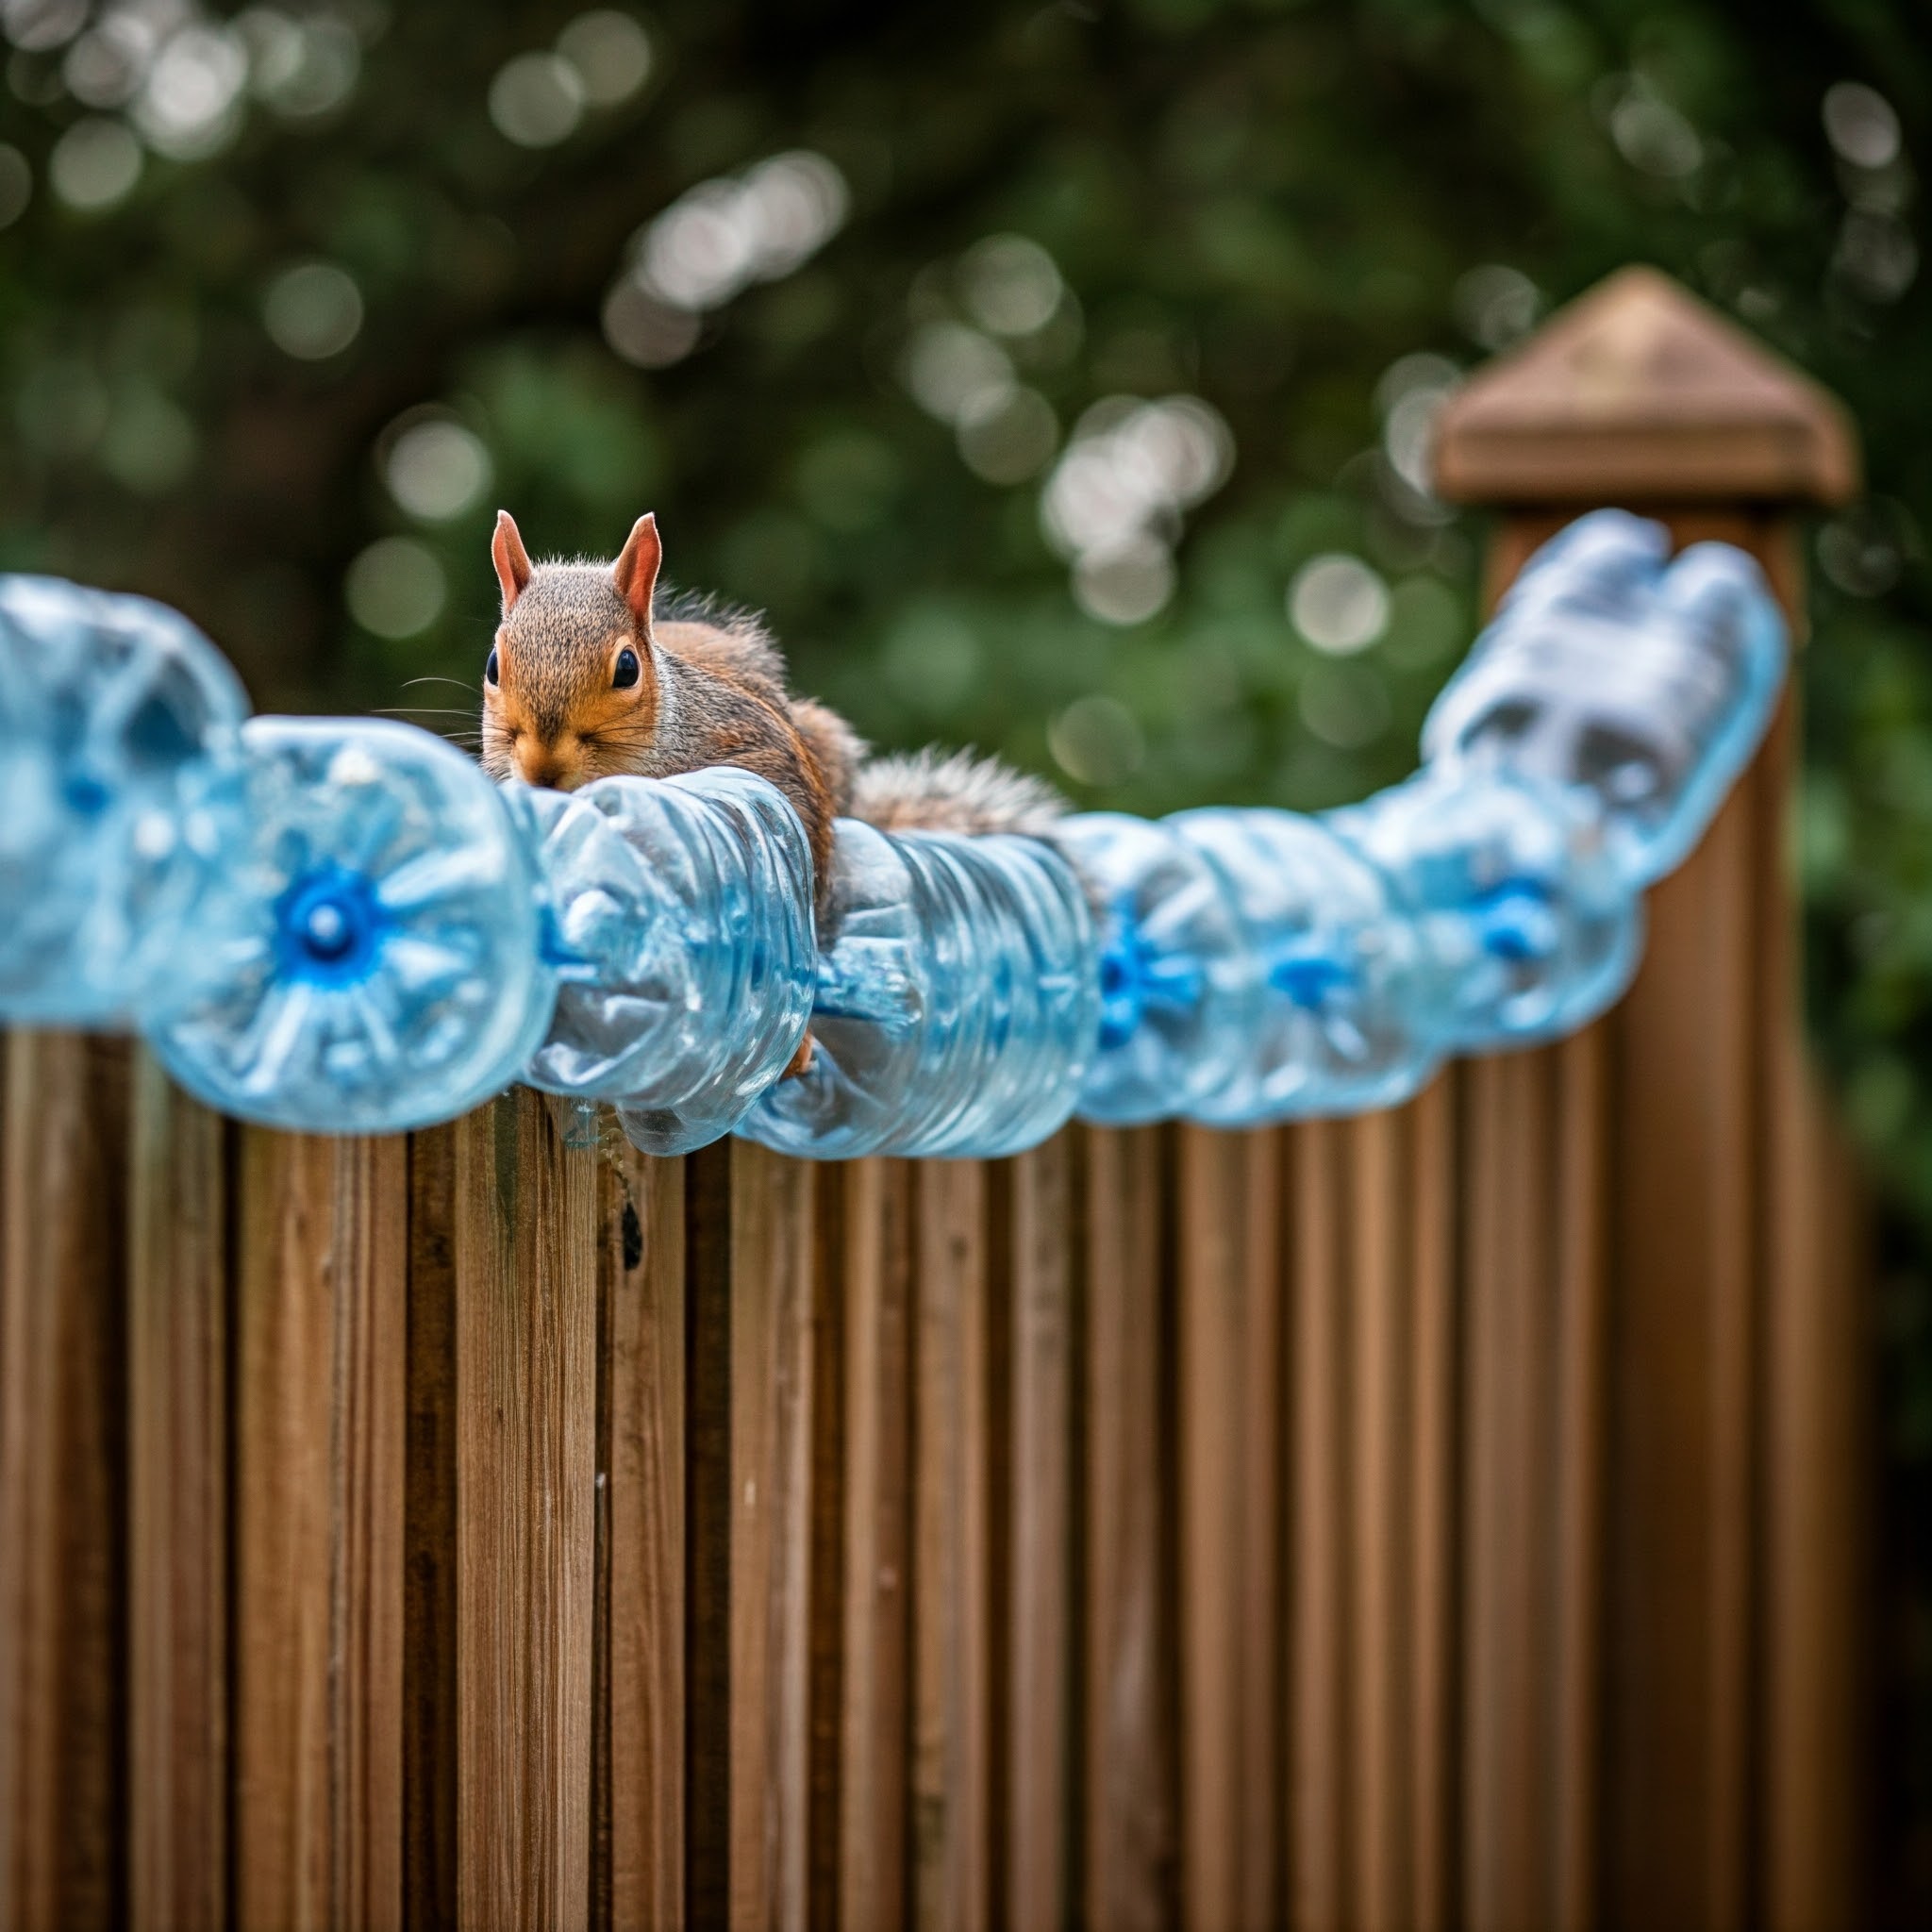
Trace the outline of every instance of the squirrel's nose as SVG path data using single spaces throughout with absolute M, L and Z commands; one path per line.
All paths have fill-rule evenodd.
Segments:
M 518 774 L 527 785 L 565 791 L 574 789 L 582 776 L 577 761 L 567 756 L 563 748 L 555 741 L 538 740 L 533 734 L 525 733 L 518 741 L 514 749 L 514 759 Z

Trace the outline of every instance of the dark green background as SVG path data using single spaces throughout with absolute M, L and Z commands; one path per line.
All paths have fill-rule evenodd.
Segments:
M 1912 171 L 1932 149 L 1932 17 L 1923 6 L 1833 0 L 1786 8 L 1607 0 L 1143 0 L 1008 6 L 668 4 L 643 15 L 657 58 L 643 90 L 541 153 L 513 145 L 491 124 L 489 83 L 508 58 L 549 45 L 576 6 L 343 2 L 360 42 L 357 84 L 335 108 L 303 119 L 254 103 L 218 154 L 153 158 L 116 208 L 82 216 L 47 190 L 48 151 L 76 117 L 58 50 L 12 57 L 0 95 L 0 139 L 26 159 L 32 199 L 0 237 L 0 563 L 151 590 L 189 608 L 242 665 L 260 706 L 317 708 L 475 702 L 425 674 L 475 682 L 492 616 L 489 511 L 511 505 L 534 550 L 610 554 L 641 509 L 660 511 L 672 575 L 766 608 L 800 675 L 881 741 L 973 741 L 1051 774 L 1083 796 L 1153 812 L 1208 799 L 1325 805 L 1403 774 L 1424 707 L 1468 637 L 1477 530 L 1405 519 L 1377 477 L 1377 382 L 1412 351 L 1474 364 L 1507 334 L 1470 272 L 1501 265 L 1529 279 L 1544 310 L 1626 260 L 1652 260 L 1740 318 L 1847 399 L 1867 436 L 1871 498 L 1814 534 L 1808 771 L 1796 839 L 1809 902 L 1813 1024 L 1888 1200 L 1882 1344 L 1885 1601 L 1885 1885 L 1932 1890 L 1925 1707 L 1932 1641 L 1925 1579 L 1932 1484 L 1932 584 L 1922 535 L 1932 513 L 1932 275 L 1909 273 L 1925 228 Z M 1227 485 L 1186 517 L 1175 598 L 1153 622 L 1117 628 L 1082 616 L 1039 525 L 1039 482 L 988 484 L 898 379 L 912 316 L 959 310 L 961 252 L 1001 231 L 1043 243 L 1075 298 L 1048 338 L 1016 354 L 1064 427 L 1106 394 L 1199 394 L 1227 421 L 1238 455 Z M 646 373 L 606 347 L 598 309 L 634 229 L 693 184 L 796 146 L 831 157 L 853 190 L 845 228 L 807 266 L 724 306 L 686 360 Z M 418 407 L 444 407 L 484 440 L 495 471 L 490 492 L 451 522 L 415 526 L 383 486 L 384 431 Z M 1383 641 L 1345 662 L 1312 652 L 1284 619 L 1284 591 L 1300 562 L 1336 549 L 1366 558 L 1399 591 Z M 451 585 L 441 618 L 401 643 L 362 632 L 346 613 L 343 574 L 372 540 L 407 532 L 430 548 Z M 291 359 L 263 328 L 266 289 L 305 258 L 345 268 L 366 304 L 356 340 L 323 361 Z M 1875 176 L 1835 157 L 1820 110 L 1826 87 L 1849 78 L 1879 89 L 1902 122 L 1905 158 Z M 1099 749 L 1076 762 L 1117 782 L 1080 788 L 1052 758 L 1049 725 L 1098 694 Z

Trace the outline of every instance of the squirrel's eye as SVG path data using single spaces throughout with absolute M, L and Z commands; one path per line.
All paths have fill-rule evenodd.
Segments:
M 613 675 L 613 689 L 627 689 L 637 684 L 641 675 L 640 661 L 635 652 L 627 647 L 618 655 Z
M 487 682 L 491 685 L 498 684 L 498 658 L 496 650 L 493 646 L 487 658 L 484 675 Z

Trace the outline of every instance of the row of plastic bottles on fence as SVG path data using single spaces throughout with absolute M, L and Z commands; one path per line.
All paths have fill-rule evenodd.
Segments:
M 1428 717 L 1422 772 L 1355 808 L 1317 817 L 1266 809 L 1195 809 L 1155 823 L 1105 812 L 1069 817 L 1052 840 L 895 835 L 842 821 L 824 932 L 814 936 L 812 866 L 800 823 L 775 789 L 739 770 L 599 781 L 571 794 L 496 787 L 441 739 L 392 722 L 252 719 L 225 661 L 183 618 L 157 605 L 34 577 L 0 581 L 0 1016 L 42 1024 L 138 1024 L 184 1087 L 226 1112 L 294 1129 L 375 1132 L 449 1118 L 518 1078 L 558 1094 L 609 1101 L 641 1148 L 681 1151 L 734 1130 L 794 1155 L 1002 1155 L 1040 1141 L 1074 1113 L 1109 1124 L 1183 1117 L 1229 1126 L 1386 1107 L 1418 1089 L 1444 1055 L 1552 1037 L 1613 1002 L 1639 956 L 1641 890 L 1690 850 L 1766 727 L 1785 666 L 1785 627 L 1755 565 L 1734 549 L 1699 544 L 1671 561 L 1660 526 L 1608 511 L 1582 519 L 1537 554 Z

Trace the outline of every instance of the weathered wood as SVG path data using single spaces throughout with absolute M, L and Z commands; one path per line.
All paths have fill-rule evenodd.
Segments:
M 904 1923 L 910 1822 L 907 1734 L 908 1709 L 910 1507 L 910 1303 L 912 1289 L 912 1171 L 905 1162 L 867 1160 L 854 1163 L 843 1175 L 843 1482 L 838 1923 L 847 1932 L 884 1932 Z
M 107 1927 L 122 1919 L 125 1890 L 122 1803 L 125 1458 L 123 1422 L 127 1076 L 125 1043 L 55 1033 L 15 1033 L 7 1050 L 0 1221 L 0 1923 L 23 1929 Z
M 411 1932 L 457 1932 L 458 1885 L 459 1682 L 458 1668 L 458 1475 L 459 1420 L 457 1383 L 457 1128 L 448 1124 L 411 1135 L 408 1155 L 409 1201 L 404 1532 L 404 1919 Z
M 805 1925 L 808 1877 L 810 1499 L 814 1233 L 812 1168 L 747 1143 L 733 1148 L 731 1191 L 730 1431 L 733 1514 L 730 1548 L 730 1924 L 741 1932 L 768 1927 L 792 1932 Z
M 220 1118 L 177 1093 L 149 1055 L 135 1058 L 126 1284 L 128 1564 L 128 1921 L 140 1932 L 192 1926 L 219 1932 L 227 1923 L 228 1669 L 228 1528 L 229 1130 Z
M 1337 1925 L 1345 1923 L 1349 1846 L 1346 1801 L 1353 1787 L 1346 1724 L 1351 1628 L 1346 1411 L 1348 1310 L 1347 1174 L 1344 1128 L 1317 1121 L 1297 1126 L 1289 1133 L 1289 1482 L 1287 1727 L 1284 1840 L 1288 1863 L 1289 1919 L 1296 1924 Z
M 402 1141 L 333 1141 L 247 1131 L 242 1134 L 236 1316 L 235 1585 L 241 1618 L 234 1659 L 236 1918 L 239 1924 L 383 1927 L 401 1924 L 404 1468 L 407 1254 L 407 1150 Z
M 1165 1305 L 1169 1206 L 1162 1129 L 1093 1130 L 1086 1136 L 1087 1224 L 1085 1446 L 1086 1507 L 1083 1895 L 1086 1923 L 1116 1932 L 1168 1925 L 1175 1917 L 1176 1809 L 1170 1690 L 1172 1685 L 1170 1407 L 1163 1387 L 1169 1311 Z
M 1413 1668 L 1408 1730 L 1413 1924 L 1419 1932 L 1440 1932 L 1451 1922 L 1457 1889 L 1459 1778 L 1456 1775 L 1456 1659 L 1458 1653 L 1457 1561 L 1463 1540 L 1458 1513 L 1458 1323 L 1457 1245 L 1457 1073 L 1441 1074 L 1409 1108 L 1413 1185 L 1410 1210 L 1412 1292 L 1410 1307 L 1410 1619 Z
M 684 1161 L 651 1159 L 626 1150 L 618 1166 L 622 1184 L 614 1241 L 608 1239 L 610 1407 L 608 1491 L 608 1708 L 609 1804 L 610 1924 L 616 1932 L 674 1932 L 684 1924 L 684 1780 L 686 1241 Z
M 1182 1915 L 1189 1925 L 1267 1926 L 1278 1919 L 1280 1703 L 1279 1475 L 1283 1454 L 1281 1390 L 1280 1140 L 1271 1133 L 1233 1135 L 1186 1128 L 1179 1135 L 1179 1361 Z
M 1012 1162 L 1010 1212 L 1009 1455 L 1007 1471 L 1008 1588 L 1005 1924 L 1010 1928 L 1063 1926 L 1069 1916 L 1069 1846 L 1074 1833 L 1072 1673 L 1079 1646 L 1074 1621 L 1073 1484 L 1076 1271 L 1080 1259 L 1074 1217 L 1077 1184 L 1074 1137 L 1063 1135 Z
M 912 1732 L 912 1894 L 914 1922 L 933 1932 L 977 1932 L 988 1924 L 991 1906 L 990 1834 L 992 1795 L 990 1565 L 990 1415 L 986 1173 L 980 1162 L 926 1162 L 918 1171 L 912 1441 L 913 1727 Z
M 1464 1802 L 1468 1828 L 1463 1914 L 1474 1924 L 1538 1932 L 1549 1924 L 1550 1778 L 1547 1759 L 1551 1409 L 1544 1366 L 1551 1358 L 1552 1107 L 1549 1055 L 1540 1051 L 1476 1059 L 1465 1074 L 1470 1197 L 1465 1267 L 1468 1427 L 1466 1474 Z
M 1348 1378 L 1352 1622 L 1355 1635 L 1349 1711 L 1352 1832 L 1351 1922 L 1365 1926 L 1406 1926 L 1415 1922 L 1404 1721 L 1411 1694 L 1412 1665 L 1407 1614 L 1408 1475 L 1403 1441 L 1409 1416 L 1410 1260 L 1412 1238 L 1407 1212 L 1411 1191 L 1406 1116 L 1385 1111 L 1349 1124 L 1351 1311 Z
M 583 1924 L 589 1909 L 591 1649 L 594 1557 L 596 1258 L 600 1235 L 595 1151 L 565 1147 L 541 1097 L 522 1091 L 460 1122 L 457 1133 L 457 1358 L 458 1422 L 458 1914 L 466 1932 L 492 1926 Z

